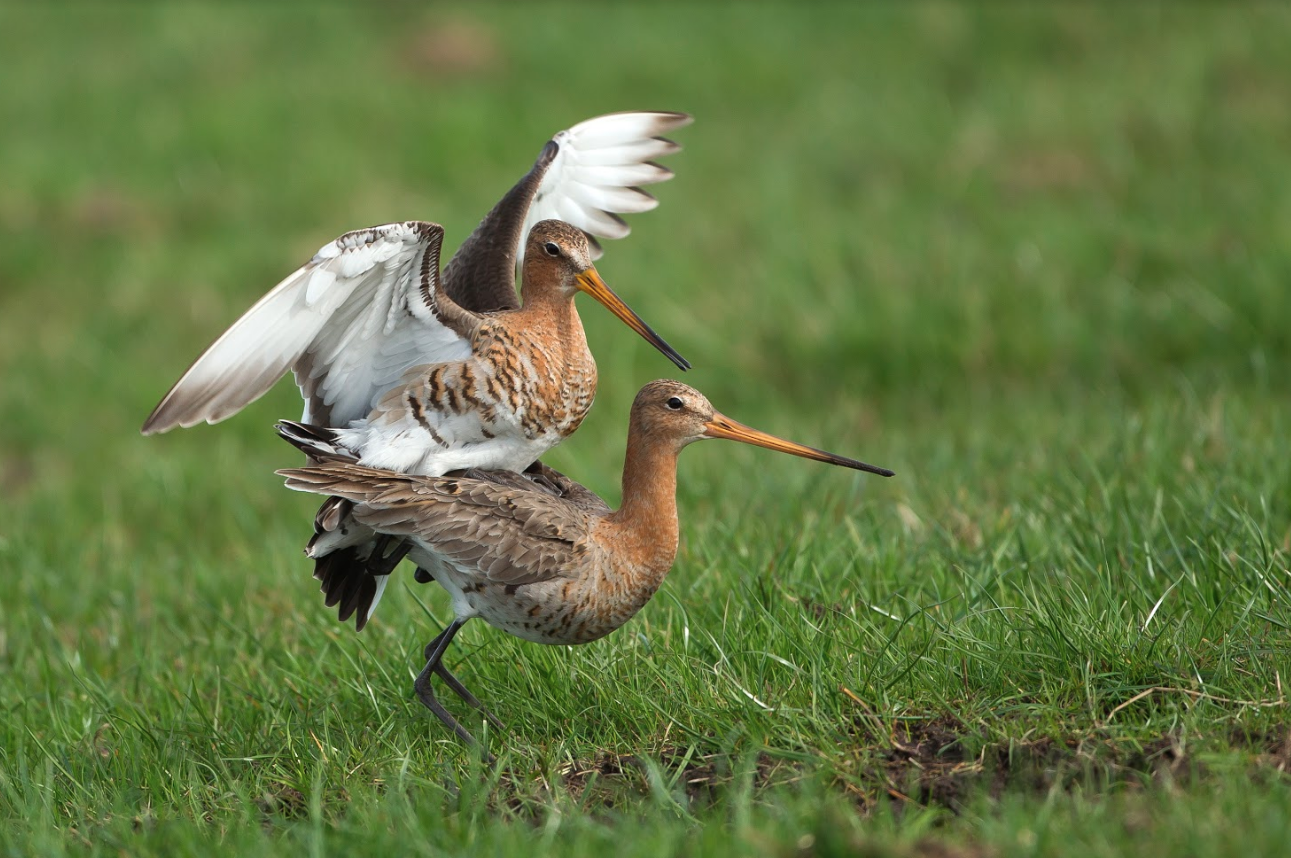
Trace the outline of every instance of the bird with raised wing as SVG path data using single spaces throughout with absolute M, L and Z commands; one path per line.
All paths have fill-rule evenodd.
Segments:
M 683 368 L 688 364 L 609 290 L 590 263 L 584 234 L 559 221 L 542 221 L 531 231 L 525 259 L 524 304 L 517 310 L 478 315 L 456 307 L 439 286 L 423 285 L 428 307 L 470 345 L 466 359 L 411 368 L 400 386 L 390 389 L 367 417 L 335 429 L 285 421 L 280 425 L 309 452 L 323 450 L 375 468 L 432 476 L 471 467 L 521 472 L 576 429 L 590 409 L 597 385 L 596 365 L 589 351 L 572 297 L 580 290 L 589 292 Z M 353 613 L 361 631 L 379 602 L 392 569 L 410 549 L 410 544 L 382 538 L 352 518 L 347 500 L 331 497 L 319 510 L 308 549 L 329 607 L 337 604 L 342 622 Z M 434 272 L 429 263 L 422 272 Z
M 142 428 L 145 435 L 227 418 L 265 392 L 290 368 L 306 402 L 302 422 L 338 430 L 332 440 L 366 464 L 430 476 L 466 467 L 522 470 L 575 430 L 593 403 L 597 375 L 572 298 L 577 291 L 589 292 L 683 369 L 690 366 L 608 288 L 592 264 L 601 251 L 594 237 L 621 238 L 629 229 L 616 213 L 649 210 L 658 202 L 635 186 L 667 180 L 672 172 L 650 161 L 679 148 L 657 135 L 689 123 L 689 116 L 673 113 L 623 113 L 590 119 L 552 137 L 530 172 L 505 195 L 439 273 L 439 256 L 444 230 L 434 223 L 412 221 L 350 232 L 323 247 L 310 262 L 280 283 L 211 346 L 162 400 Z M 389 572 L 399 560 L 348 518 L 346 504 L 329 500 L 315 518 L 316 568 L 328 606 L 339 604 L 342 622 L 353 614 L 361 630 L 379 601 Z M 522 304 L 516 301 L 515 265 L 522 257 Z
M 192 365 L 155 408 L 141 429 L 145 435 L 227 419 L 270 389 L 287 371 L 292 371 L 306 404 L 302 422 L 339 427 L 366 416 L 413 366 L 463 358 L 461 341 L 428 312 L 419 286 L 435 228 L 414 221 L 352 231 L 322 247 L 309 262 L 283 280 L 228 329 Z M 446 264 L 441 278 L 445 294 L 462 309 L 480 313 L 517 309 L 516 276 L 525 239 L 540 220 L 559 219 L 586 233 L 592 262 L 602 255 L 596 237 L 622 239 L 631 231 L 617 213 L 645 212 L 657 206 L 657 200 L 638 186 L 669 180 L 673 172 L 652 161 L 680 150 L 675 143 L 658 136 L 691 123 L 691 117 L 683 113 L 637 112 L 606 115 L 582 122 L 549 139 L 531 170 L 505 194 Z
M 471 471 L 435 477 L 408 475 L 367 467 L 332 449 L 310 449 L 294 425 L 279 429 L 286 439 L 311 453 L 317 465 L 279 471 L 291 489 L 343 498 L 352 504 L 353 519 L 376 533 L 406 540 L 422 580 L 432 576 L 449 594 L 455 619 L 425 649 L 426 664 L 414 683 L 419 700 L 463 739 L 473 741 L 471 734 L 447 711 L 431 689 L 431 675 L 437 675 L 461 698 L 501 726 L 442 664 L 445 651 L 460 628 L 474 616 L 525 640 L 548 644 L 579 644 L 597 640 L 622 626 L 653 597 L 676 558 L 679 536 L 676 496 L 676 465 L 679 452 L 691 442 L 712 438 L 731 439 L 884 476 L 894 472 L 765 434 L 718 413 L 701 393 L 676 381 L 655 381 L 641 389 L 631 408 L 620 508 L 613 511 L 588 490 L 549 469 L 535 475 Z

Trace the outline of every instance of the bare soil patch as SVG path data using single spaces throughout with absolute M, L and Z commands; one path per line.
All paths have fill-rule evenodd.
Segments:
M 872 720 L 850 726 L 846 734 L 852 744 L 838 768 L 835 784 L 867 812 L 881 803 L 943 808 L 959 815 L 970 801 L 985 795 L 995 800 L 1010 792 L 1044 795 L 1055 789 L 1124 787 L 1138 790 L 1180 784 L 1208 776 L 1208 769 L 1193 749 L 1200 739 L 1170 732 L 1146 741 L 1115 737 L 1040 737 L 1027 741 L 983 742 L 981 736 L 948 715 L 901 722 L 885 734 L 876 734 Z M 755 789 L 792 784 L 806 776 L 811 764 L 763 753 L 756 756 L 752 771 L 735 772 L 739 762 L 720 754 L 700 755 L 669 747 L 648 763 L 640 756 L 604 753 L 589 761 L 569 763 L 559 773 L 561 787 L 582 806 L 611 809 L 648 791 L 652 766 L 671 786 L 673 794 L 696 810 L 715 804 L 738 775 L 751 778 Z M 1231 751 L 1248 754 L 1253 777 L 1261 779 L 1284 777 L 1291 771 L 1291 730 L 1253 734 L 1237 729 L 1226 738 Z M 1216 751 L 1213 741 L 1205 746 L 1208 754 Z M 932 852 L 911 854 L 961 854 Z

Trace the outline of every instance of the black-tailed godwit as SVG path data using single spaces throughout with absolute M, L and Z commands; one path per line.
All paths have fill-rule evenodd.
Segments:
M 430 478 L 365 467 L 329 449 L 313 449 L 318 465 L 279 471 L 292 489 L 343 498 L 352 505 L 352 518 L 373 531 L 407 542 L 421 581 L 432 575 L 449 593 L 455 619 L 425 649 L 426 664 L 414 683 L 419 700 L 465 741 L 474 738 L 437 700 L 429 683 L 436 674 L 464 700 L 498 723 L 442 664 L 444 653 L 459 629 L 474 616 L 525 640 L 549 644 L 579 644 L 597 640 L 622 626 L 649 601 L 672 566 L 677 552 L 676 463 L 679 452 L 691 442 L 711 438 L 731 439 L 884 476 L 893 476 L 891 471 L 768 435 L 719 414 L 701 393 L 677 381 L 656 381 L 642 388 L 630 413 L 621 507 L 613 512 L 590 491 L 546 468 L 535 478 L 513 473 L 472 471 Z M 299 427 L 289 426 L 284 433 L 294 444 L 302 444 Z

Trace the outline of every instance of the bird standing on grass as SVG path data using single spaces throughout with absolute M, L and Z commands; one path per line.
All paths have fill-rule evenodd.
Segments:
M 500 728 L 500 723 L 442 664 L 444 653 L 459 629 L 473 616 L 528 641 L 550 644 L 579 644 L 597 640 L 622 626 L 651 599 L 675 560 L 679 536 L 676 502 L 676 463 L 679 452 L 691 442 L 711 438 L 731 439 L 884 476 L 894 472 L 775 437 L 743 425 L 717 412 L 701 393 L 677 381 L 656 381 L 641 389 L 631 408 L 620 509 L 613 511 L 589 491 L 547 468 L 534 479 L 523 474 L 472 471 L 435 477 L 399 474 L 362 465 L 340 450 L 310 447 L 296 425 L 283 426 L 281 433 L 319 462 L 311 467 L 281 470 L 288 488 L 346 499 L 354 520 L 374 532 L 406 540 L 412 560 L 449 592 L 455 619 L 425 649 L 426 664 L 414 683 L 419 700 L 462 739 L 473 743 L 473 736 L 438 702 L 429 683 L 434 674 Z
M 488 214 L 439 275 L 439 253 L 444 231 L 436 224 L 411 220 L 348 233 L 323 247 L 310 262 L 286 278 L 226 331 L 186 372 L 143 424 L 144 435 L 225 419 L 262 395 L 290 369 L 306 402 L 302 422 L 337 430 L 328 442 L 355 453 L 362 463 L 433 476 L 458 467 L 522 470 L 577 428 L 595 397 L 596 372 L 572 298 L 579 289 L 593 295 L 682 368 L 690 366 L 606 287 L 593 265 L 601 250 L 593 237 L 622 238 L 630 229 L 616 214 L 650 210 L 658 201 L 635 186 L 668 180 L 673 173 L 651 161 L 679 148 L 658 135 L 690 123 L 690 117 L 679 113 L 621 113 L 590 119 L 552 137 L 531 169 Z M 354 613 L 359 630 L 371 616 L 402 550 L 390 553 L 348 518 L 346 504 L 329 499 L 315 518 L 316 571 L 330 606 L 339 602 L 342 621 Z M 517 302 L 514 271 L 526 236 L 523 277 L 524 305 Z
M 592 294 L 682 368 L 689 365 L 610 291 L 591 264 L 584 235 L 561 221 L 541 221 L 530 234 L 524 265 L 523 307 L 493 314 L 473 314 L 453 304 L 438 285 L 422 284 L 429 308 L 469 346 L 467 358 L 410 369 L 401 384 L 387 392 L 368 416 L 338 430 L 283 420 L 279 429 L 313 455 L 343 456 L 370 467 L 430 476 L 468 467 L 520 472 L 575 431 L 591 407 L 598 377 L 573 300 L 579 290 Z M 321 580 L 328 606 L 339 604 L 342 621 L 355 611 L 360 630 L 378 603 L 391 571 L 410 549 L 410 544 L 382 538 L 352 518 L 348 501 L 335 496 L 324 503 L 315 519 L 315 534 L 306 551 L 316 560 L 315 575 Z M 433 279 L 434 265 L 427 263 L 422 275 Z

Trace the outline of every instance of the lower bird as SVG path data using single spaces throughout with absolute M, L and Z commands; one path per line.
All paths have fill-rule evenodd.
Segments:
M 500 728 L 500 723 L 443 665 L 444 654 L 457 632 L 474 616 L 527 641 L 548 644 L 583 644 L 600 639 L 622 626 L 651 599 L 675 561 L 679 537 L 676 497 L 676 458 L 691 442 L 721 437 L 888 477 L 894 472 L 782 439 L 745 426 L 717 412 L 701 393 L 676 381 L 651 382 L 640 391 L 631 407 L 620 509 L 612 511 L 597 495 L 546 467 L 534 474 L 472 470 L 436 477 L 409 475 L 368 467 L 328 450 L 307 450 L 319 463 L 311 467 L 279 470 L 289 488 L 349 500 L 354 519 L 379 534 L 405 539 L 420 576 L 431 576 L 449 593 L 455 618 L 425 649 L 426 664 L 414 682 L 418 699 L 463 740 L 474 743 L 473 737 L 446 709 L 431 690 L 431 675 L 437 675 L 458 695 Z M 288 428 L 284 437 L 299 447 L 303 441 L 298 429 Z

